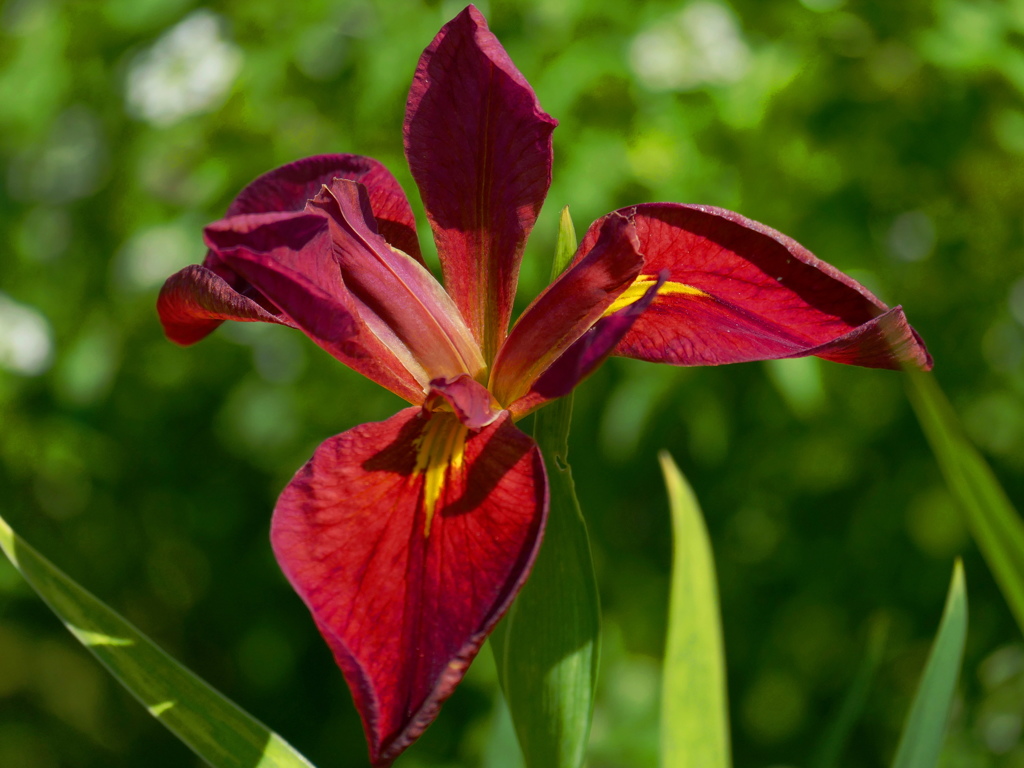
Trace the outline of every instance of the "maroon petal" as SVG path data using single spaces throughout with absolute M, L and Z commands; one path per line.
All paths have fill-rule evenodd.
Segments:
M 206 227 L 205 233 L 208 244 L 218 253 L 224 264 L 249 285 L 270 305 L 319 345 L 345 364 L 413 403 L 422 403 L 428 377 L 409 352 L 397 341 L 374 332 L 361 314 L 361 307 L 348 291 L 336 259 L 328 218 L 318 213 L 241 214 Z
M 496 357 L 491 378 L 491 388 L 499 403 L 510 404 L 529 391 L 539 376 L 602 317 L 605 311 L 634 281 L 643 266 L 633 225 L 626 216 L 613 215 L 605 219 L 598 241 L 585 257 L 579 260 L 544 291 L 522 314 Z
M 485 359 L 490 362 L 504 338 L 512 310 L 523 247 L 550 186 L 552 157 L 551 134 L 557 122 L 541 110 L 533 91 L 473 6 L 468 7 L 440 31 L 419 61 L 408 102 L 404 130 L 406 154 L 433 229 L 441 261 L 445 283 L 483 349 Z
M 908 364 L 927 369 L 933 364 L 922 342 L 898 309 L 891 310 L 862 286 L 781 233 L 729 211 L 716 208 L 654 202 L 625 210 L 633 216 L 645 261 L 642 275 L 619 301 L 630 301 L 642 294 L 661 270 L 668 270 L 669 278 L 647 311 L 636 322 L 615 351 L 619 355 L 679 365 L 713 365 L 744 361 L 817 355 L 831 360 L 870 367 L 895 368 Z M 580 249 L 583 254 L 597 244 L 600 220 L 591 227 Z
M 477 433 L 470 432 L 451 414 L 426 415 L 412 407 L 383 422 L 362 425 L 325 442 L 283 492 L 273 515 L 272 544 L 283 571 L 306 603 L 345 676 L 364 724 L 373 765 L 387 766 L 430 724 L 524 581 L 538 549 L 547 508 L 546 478 L 540 451 L 532 440 L 513 427 L 507 415 Z
M 228 208 L 227 216 L 302 211 L 308 200 L 316 196 L 325 184 L 330 184 L 336 177 L 356 181 L 367 187 L 371 207 L 380 233 L 390 244 L 422 262 L 412 209 L 399 184 L 384 166 L 371 158 L 345 154 L 312 156 L 280 167 L 261 175 L 243 189 Z M 207 253 L 203 266 L 220 278 L 223 284 L 216 287 L 222 294 L 227 288 L 241 295 L 240 299 L 224 299 L 245 305 L 245 297 L 267 309 L 269 303 L 254 287 L 228 267 L 214 249 Z M 240 319 L 233 316 L 207 318 L 201 322 L 185 318 L 189 329 L 178 332 L 179 343 L 195 343 L 216 329 L 224 319 Z
M 304 209 L 307 201 L 315 197 L 324 185 L 329 186 L 336 177 L 358 182 L 366 187 L 373 212 L 380 233 L 390 244 L 422 262 L 412 209 L 402 189 L 391 173 L 379 162 L 370 158 L 351 154 L 328 154 L 305 158 L 277 168 L 260 176 L 242 190 L 229 207 L 226 216 L 253 213 L 300 211 Z
M 584 379 L 599 367 L 653 302 L 666 279 L 668 273 L 663 271 L 639 299 L 602 318 L 559 357 L 533 384 L 528 393 L 511 404 L 509 410 L 514 418 L 518 419 L 548 402 L 568 394 Z
M 237 292 L 219 276 L 203 266 L 192 265 L 171 276 L 162 287 L 157 303 L 157 310 L 166 335 L 172 341 L 181 345 L 189 345 L 204 338 L 224 320 L 251 321 L 260 321 L 292 325 L 288 320 L 275 314 L 276 309 L 268 310 L 253 300 Z

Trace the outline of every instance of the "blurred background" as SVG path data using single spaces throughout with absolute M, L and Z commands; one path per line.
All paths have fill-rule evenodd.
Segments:
M 419 54 L 460 3 L 405 0 L 230 0 L 202 5 L 186 0 L 3 0 L 0 20 L 0 508 L 26 539 L 192 668 L 287 738 L 320 767 L 366 765 L 363 736 L 341 674 L 272 559 L 267 529 L 276 495 L 321 440 L 359 423 L 388 417 L 403 405 L 286 328 L 237 324 L 186 350 L 165 341 L 155 315 L 155 294 L 168 274 L 202 259 L 201 231 L 255 175 L 302 156 L 351 151 L 385 161 L 414 200 L 426 252 L 433 247 L 402 153 L 401 128 L 406 94 Z M 542 288 L 549 269 L 560 206 L 569 204 L 579 231 L 612 208 L 663 199 L 727 207 L 781 230 L 905 310 L 936 356 L 935 373 L 1018 507 L 1024 492 L 1024 0 L 696 0 L 631 4 L 601 0 L 481 0 L 479 8 L 556 119 L 554 184 L 527 250 L 519 296 L 521 308 Z M 590 768 L 643 768 L 657 763 L 657 708 L 671 547 L 668 512 L 655 454 L 669 449 L 697 490 L 713 538 L 721 587 L 736 765 L 814 766 L 872 641 L 886 643 L 840 766 L 887 764 L 939 618 L 954 556 L 964 556 L 971 607 L 967 653 L 948 751 L 949 766 L 1024 766 L 1024 644 L 924 444 L 898 375 L 811 360 L 681 370 L 613 359 L 578 390 L 570 454 L 592 537 L 605 614 L 604 650 Z M 0 765 L 14 768 L 188 766 L 198 761 L 107 676 L 5 563 L 0 563 Z M 508 727 L 498 716 L 493 660 L 487 648 L 431 729 L 397 764 L 405 768 L 518 767 Z

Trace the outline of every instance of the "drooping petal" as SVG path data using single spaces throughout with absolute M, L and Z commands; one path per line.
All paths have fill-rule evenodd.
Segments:
M 613 215 L 604 220 L 598 241 L 588 254 L 560 275 L 522 314 L 495 358 L 490 387 L 500 403 L 509 404 L 526 394 L 543 372 L 598 321 L 612 303 L 634 282 L 643 264 L 632 222 L 625 216 Z
M 182 345 L 189 345 L 204 338 L 225 320 L 271 322 L 295 327 L 286 315 L 282 315 L 278 307 L 226 266 L 220 257 L 208 257 L 207 262 L 217 261 L 218 269 L 197 265 L 189 266 L 168 278 L 161 290 L 157 304 L 158 313 L 168 338 Z M 212 229 L 223 228 L 225 237 L 257 238 L 261 236 L 260 224 L 279 222 L 288 229 L 287 241 L 299 249 L 326 226 L 324 222 L 306 217 L 297 219 L 288 214 L 271 213 L 235 219 L 232 225 L 215 224 Z M 261 250 L 272 248 L 273 244 L 259 243 L 254 246 Z
M 900 308 L 890 309 L 862 286 L 781 233 L 729 211 L 704 206 L 652 203 L 625 209 L 633 215 L 645 262 L 641 277 L 618 301 L 624 304 L 642 295 L 660 270 L 667 269 L 670 276 L 648 310 L 640 317 L 615 351 L 619 355 L 679 365 L 705 365 L 815 355 L 843 363 L 894 369 L 906 363 L 927 369 L 933 363 L 920 338 L 908 324 Z M 594 223 L 580 247 L 583 254 L 596 245 L 601 221 Z
M 227 217 L 243 214 L 297 211 L 303 210 L 308 200 L 314 198 L 325 184 L 329 186 L 336 177 L 361 183 L 367 190 L 371 207 L 380 233 L 390 244 L 422 262 L 413 212 L 403 190 L 390 172 L 379 162 L 367 157 L 348 154 L 328 154 L 308 157 L 277 168 L 260 176 L 243 189 L 228 208 Z
M 426 411 L 441 410 L 437 408 L 440 401 L 444 401 L 464 426 L 470 429 L 477 430 L 490 425 L 499 418 L 503 410 L 494 398 L 488 389 L 465 374 L 449 379 L 436 379 L 430 382 L 430 389 L 423 406 Z
M 360 305 L 360 315 L 381 336 L 392 334 L 397 337 L 430 378 L 458 376 L 461 372 L 476 376 L 485 367 L 479 348 L 453 301 L 426 268 L 400 251 L 393 249 L 377 232 L 365 188 L 354 182 L 338 179 L 309 202 L 308 210 L 322 213 L 329 219 L 334 258 L 349 292 Z
M 324 442 L 281 495 L 273 516 L 272 541 L 279 564 L 310 610 L 346 678 L 363 721 L 373 764 L 385 767 L 429 725 L 524 581 L 539 545 L 547 507 L 546 477 L 539 450 L 532 440 L 512 426 L 507 414 L 480 432 L 470 432 L 451 414 L 424 415 L 419 408 L 407 408 L 385 422 L 365 424 Z
M 250 214 L 231 217 L 208 226 L 205 231 L 207 242 L 229 268 L 249 285 L 284 318 L 343 363 L 413 403 L 421 403 L 429 377 L 401 342 L 374 332 L 361 315 L 361 307 L 348 291 L 335 256 L 329 220 L 320 213 Z
M 191 265 L 168 278 L 161 290 L 157 303 L 157 310 L 166 334 L 171 341 L 181 345 L 189 345 L 204 338 L 225 320 L 260 321 L 290 325 L 288 321 L 249 298 L 237 292 L 219 276 L 201 265 Z
M 512 62 L 475 7 L 469 6 L 439 32 L 419 61 L 409 97 L 404 128 L 406 154 L 435 235 L 446 285 L 480 344 L 486 360 L 491 361 L 504 338 L 512 310 L 523 247 L 550 186 L 552 155 L 551 134 L 557 122 L 541 110 L 532 88 Z
M 663 271 L 639 299 L 601 318 L 534 381 L 528 392 L 510 405 L 509 410 L 516 420 L 550 401 L 568 394 L 578 384 L 599 367 L 653 302 L 667 277 L 667 271 Z

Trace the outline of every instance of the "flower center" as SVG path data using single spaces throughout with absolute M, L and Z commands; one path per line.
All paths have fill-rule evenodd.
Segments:
M 460 471 L 463 465 L 466 438 L 469 431 L 454 414 L 441 411 L 433 413 L 416 442 L 417 456 L 413 479 L 424 476 L 423 493 L 423 507 L 425 516 L 424 537 L 429 536 L 436 506 L 449 475 L 449 469 L 455 472 Z

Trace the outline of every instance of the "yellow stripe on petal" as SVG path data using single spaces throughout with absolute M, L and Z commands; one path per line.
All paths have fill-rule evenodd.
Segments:
M 632 304 L 644 296 L 647 290 L 657 282 L 657 277 L 649 275 L 641 275 L 604 311 L 603 316 L 607 316 Z M 682 283 L 667 281 L 659 288 L 655 301 L 664 296 L 673 295 L 686 295 L 698 297 L 708 297 L 707 293 L 695 287 Z
M 468 430 L 453 414 L 438 412 L 431 417 L 417 443 L 417 458 L 413 478 L 424 475 L 423 504 L 425 515 L 424 536 L 429 536 L 434 512 L 448 476 L 449 469 L 457 471 L 462 468 L 465 450 L 465 443 Z

